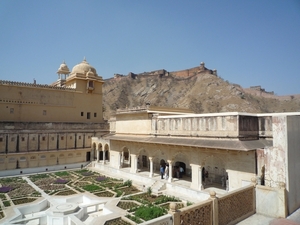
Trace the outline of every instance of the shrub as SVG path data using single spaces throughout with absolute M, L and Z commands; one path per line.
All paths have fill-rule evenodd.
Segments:
M 161 204 L 167 202 L 180 202 L 180 199 L 177 198 L 173 196 L 163 196 L 165 195 L 161 196 L 157 199 L 155 200 L 154 204 L 159 205 L 157 204 Z
M 122 191 L 115 189 L 117 190 L 113 190 L 116 192 L 116 197 L 120 197 L 123 193 Z
M 40 179 L 47 178 L 50 176 L 47 174 L 39 174 L 31 176 L 29 178 L 34 181 Z
M 3 203 L 5 207 L 9 207 L 11 205 L 10 201 L 3 201 Z
M 82 187 L 83 189 L 87 191 L 92 192 L 100 190 L 101 190 L 103 189 L 99 186 L 92 184 L 88 184 L 90 185 L 86 185 Z
M 142 205 L 136 210 L 134 214 L 138 217 L 146 221 L 159 217 L 167 213 L 167 210 L 163 208 L 157 206 L 151 205 Z
M 55 175 L 58 176 L 62 177 L 65 176 L 69 176 L 69 173 L 65 171 L 61 171 L 63 172 L 56 172 Z
M 138 224 L 143 222 L 143 221 L 135 216 L 133 216 L 129 214 L 125 216 L 127 217 L 127 218 Z
M 22 199 L 18 199 L 12 200 L 15 205 L 28 203 L 32 202 L 36 200 L 35 198 L 20 198 Z
M 152 193 L 152 191 L 151 187 L 148 187 L 147 189 L 147 193 L 150 197 Z
M 124 185 L 130 187 L 132 186 L 132 181 L 130 180 L 128 180 L 124 182 Z
M 187 204 L 187 206 L 193 205 L 193 203 L 188 201 Z
M 4 194 L 0 194 L 0 199 L 5 200 L 6 200 L 6 196 Z

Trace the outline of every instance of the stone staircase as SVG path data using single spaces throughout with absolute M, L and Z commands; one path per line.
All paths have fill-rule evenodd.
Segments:
M 162 192 L 162 191 L 166 189 L 166 183 L 161 181 L 155 181 L 154 184 L 151 185 L 152 192 L 156 194 L 158 194 Z

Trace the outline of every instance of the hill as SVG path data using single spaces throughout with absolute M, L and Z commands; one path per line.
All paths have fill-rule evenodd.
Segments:
M 145 105 L 147 103 L 157 106 L 173 107 L 188 108 L 197 113 L 230 112 L 235 111 L 253 113 L 259 113 L 300 111 L 300 95 L 278 96 L 271 92 L 267 92 L 259 86 L 248 88 L 244 88 L 237 84 L 233 84 L 226 81 L 217 75 L 217 71 L 207 69 L 202 62 L 199 67 L 180 71 L 169 72 L 165 70 L 159 70 L 138 74 L 130 73 L 126 75 L 115 74 L 114 78 L 106 79 L 103 88 L 104 119 L 108 119 L 114 113 L 116 109 L 128 108 Z

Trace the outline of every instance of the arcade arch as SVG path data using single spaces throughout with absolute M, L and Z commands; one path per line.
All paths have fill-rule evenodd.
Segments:
M 190 166 L 190 162 L 189 158 L 187 154 L 181 152 L 177 152 L 174 156 L 174 160 L 173 177 L 176 178 L 182 178 L 184 175 L 187 179 L 188 176 L 190 180 L 191 169 Z
M 128 148 L 129 147 L 123 147 L 121 153 L 122 154 L 121 159 L 121 167 L 130 167 L 131 165 L 131 161 L 130 152 Z
M 98 143 L 98 152 L 97 161 L 100 161 L 98 160 L 102 161 L 103 159 L 103 154 L 102 143 Z
M 108 161 L 109 163 L 110 159 L 109 150 L 109 145 L 107 144 L 105 144 L 104 149 L 104 161 Z
M 226 179 L 227 179 L 228 175 L 226 171 L 225 165 L 226 165 L 223 159 L 218 156 L 214 155 L 209 155 L 203 160 L 202 165 L 203 165 L 202 172 L 202 180 L 205 180 L 205 182 L 211 184 L 215 183 L 216 184 L 221 184 L 223 187 Z

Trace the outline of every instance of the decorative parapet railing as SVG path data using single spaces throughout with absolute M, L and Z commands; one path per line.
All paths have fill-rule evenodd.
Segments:
M 213 114 L 209 115 L 193 114 L 194 115 L 174 116 L 160 116 L 156 119 L 157 118 L 153 118 L 152 129 L 158 135 L 186 136 L 203 137 L 238 137 L 239 132 L 238 129 L 238 115 L 220 115 L 222 114 L 217 115 Z
M 12 81 L 0 80 L 0 85 L 10 85 L 15 86 L 32 87 L 45 88 L 50 89 L 61 90 L 65 90 L 76 91 L 76 89 L 74 88 L 64 87 L 50 86 L 52 85 L 42 84 L 29 83 L 21 82 L 16 82 Z
M 156 135 L 181 136 L 201 137 L 220 138 L 237 138 L 245 140 L 257 140 L 259 136 L 258 118 L 256 114 L 241 113 L 235 112 L 228 113 L 223 113 L 201 114 L 184 115 L 168 116 L 157 116 L 152 118 L 152 133 Z
M 212 225 L 213 223 L 213 201 L 211 200 L 206 200 L 206 201 L 186 207 L 179 210 L 173 209 L 173 212 L 171 212 L 173 215 L 173 224 L 175 225 L 196 224 L 201 224 Z M 172 207 L 171 205 L 171 209 L 172 211 Z
M 176 225 L 195 224 L 216 225 L 220 225 L 235 224 L 240 221 L 246 218 L 255 213 L 256 207 L 255 200 L 255 185 L 249 185 L 238 190 L 231 192 L 224 196 L 216 197 L 215 191 L 210 191 L 210 197 L 208 200 L 183 208 L 179 210 L 176 210 L 176 203 L 171 203 L 170 208 L 171 209 L 169 213 L 173 215 L 173 224 Z
M 246 218 L 255 213 L 256 204 L 255 203 L 255 187 L 252 185 L 246 187 L 232 192 L 227 195 L 218 198 L 218 224 L 220 225 L 235 224 L 240 221 Z
M 117 113 L 123 113 L 134 112 L 138 112 L 142 111 L 147 112 L 145 111 L 149 108 L 143 106 L 141 107 L 138 106 L 138 107 L 127 108 L 123 109 L 117 109 Z

